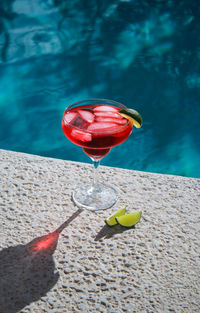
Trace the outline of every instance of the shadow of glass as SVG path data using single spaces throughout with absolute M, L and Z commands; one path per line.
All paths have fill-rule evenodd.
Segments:
M 0 312 L 7 313 L 13 313 L 18 312 L 24 308 L 24 307 L 46 295 L 49 290 L 55 285 L 59 278 L 59 273 L 55 271 L 55 264 L 53 258 L 53 254 L 57 246 L 59 236 L 63 229 L 76 217 L 80 214 L 82 210 L 77 210 L 73 215 L 58 228 L 55 231 L 44 236 L 39 237 L 24 245 L 11 246 L 0 251 Z
M 118 224 L 119 225 L 117 225 L 110 227 L 108 225 L 104 225 L 101 229 L 97 234 L 94 240 L 97 241 L 104 239 L 108 239 L 117 234 L 120 234 L 131 229 L 133 229 L 136 227 L 134 226 L 130 228 L 124 227 Z

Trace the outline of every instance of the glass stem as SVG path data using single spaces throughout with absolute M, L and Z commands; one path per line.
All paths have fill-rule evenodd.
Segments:
M 93 188 L 97 188 L 98 182 L 98 172 L 100 161 L 101 160 L 93 160 L 94 167 L 93 176 Z

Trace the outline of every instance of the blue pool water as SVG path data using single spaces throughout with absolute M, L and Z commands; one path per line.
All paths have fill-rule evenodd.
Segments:
M 200 31 L 199 15 L 200 7 L 196 1 L 126 0 L 97 1 L 87 0 L 82 1 L 50 0 L 1 0 L 0 6 L 0 148 L 58 158 L 77 161 L 90 162 L 87 156 L 76 146 L 67 140 L 61 130 L 61 120 L 64 108 L 74 101 L 95 97 L 113 99 L 137 110 L 142 114 L 144 121 L 143 129 L 135 130 L 126 142 L 115 148 L 102 160 L 102 164 L 117 167 L 200 178 L 199 156 L 200 148 L 200 45 L 199 37 Z

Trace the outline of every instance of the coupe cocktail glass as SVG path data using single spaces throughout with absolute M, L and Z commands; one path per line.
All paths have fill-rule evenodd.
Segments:
M 132 130 L 132 124 L 129 119 L 127 119 L 117 112 L 126 107 L 120 103 L 111 100 L 103 99 L 89 99 L 74 103 L 68 106 L 64 113 L 62 120 L 62 128 L 66 137 L 75 144 L 81 146 L 83 150 L 92 160 L 94 165 L 94 175 L 92 183 L 86 183 L 73 191 L 73 200 L 77 206 L 92 210 L 96 210 L 109 208 L 116 203 L 118 196 L 117 190 L 113 187 L 99 182 L 97 178 L 98 167 L 101 159 L 106 155 L 107 155 L 112 147 L 120 144 L 128 138 Z

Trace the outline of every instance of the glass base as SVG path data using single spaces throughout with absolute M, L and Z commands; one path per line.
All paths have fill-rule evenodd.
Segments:
M 73 200 L 77 206 L 85 208 L 89 210 L 101 210 L 109 208 L 115 204 L 118 198 L 118 193 L 116 189 L 108 185 L 102 184 L 98 184 L 98 185 L 94 187 L 94 186 L 90 184 L 86 184 L 79 187 L 74 191 L 72 196 Z

